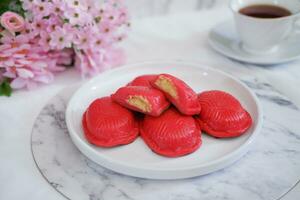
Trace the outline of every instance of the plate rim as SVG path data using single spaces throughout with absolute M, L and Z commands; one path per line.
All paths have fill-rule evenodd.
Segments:
M 207 174 L 220 169 L 236 161 L 241 157 L 248 151 L 249 147 L 253 142 L 257 136 L 261 129 L 263 121 L 263 115 L 261 106 L 259 101 L 257 97 L 251 89 L 247 85 L 231 75 L 218 69 L 216 69 L 205 64 L 180 60 L 181 61 L 167 60 L 160 60 L 158 61 L 147 61 L 131 63 L 126 64 L 114 69 L 109 70 L 96 76 L 87 82 L 81 85 L 72 95 L 67 105 L 65 116 L 67 127 L 72 140 L 76 147 L 86 156 L 98 164 L 102 166 L 117 172 L 137 177 L 157 179 L 177 179 L 177 178 L 167 177 L 163 177 L 161 178 L 138 175 L 134 173 L 129 173 L 127 169 L 126 172 L 109 167 L 109 165 L 117 165 L 116 169 L 117 168 L 122 167 L 129 168 L 130 170 L 147 171 L 160 173 L 169 172 L 169 173 L 190 171 L 192 170 L 196 170 L 200 168 L 208 168 L 212 166 L 217 165 L 214 169 L 210 169 L 204 170 L 209 172 L 200 173 L 196 173 L 196 175 L 187 175 L 178 178 L 186 178 Z M 71 111 L 71 107 L 76 96 L 80 93 L 83 88 L 87 87 L 92 84 L 103 76 L 106 76 L 125 69 L 132 68 L 142 65 L 148 65 L 146 64 L 173 65 L 171 64 L 178 65 L 181 67 L 188 65 L 193 68 L 211 71 L 221 74 L 235 81 L 241 85 L 250 95 L 255 103 L 258 116 L 257 123 L 248 139 L 240 146 L 233 151 L 218 159 L 200 165 L 194 164 L 191 166 L 169 169 L 154 169 L 150 167 L 144 167 L 146 166 L 139 167 L 126 163 L 121 162 L 111 159 L 106 156 L 105 157 L 101 156 L 96 159 L 91 156 L 84 151 L 92 151 L 93 155 L 98 152 L 89 144 L 80 138 L 76 131 L 72 125 L 71 120 L 72 113 Z M 97 161 L 99 158 L 104 161 L 109 164 L 101 163 Z M 225 163 L 224 166 L 217 167 L 221 163 Z

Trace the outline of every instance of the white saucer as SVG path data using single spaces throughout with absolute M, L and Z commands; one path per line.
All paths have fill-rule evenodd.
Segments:
M 228 20 L 215 26 L 211 31 L 209 35 L 209 42 L 212 48 L 218 52 L 226 56 L 239 61 L 255 64 L 264 65 L 268 65 L 279 64 L 295 60 L 300 58 L 300 41 L 299 36 L 292 36 L 288 39 L 281 43 L 277 51 L 269 54 L 263 55 L 257 55 L 251 54 L 243 50 L 238 35 L 236 31 L 235 25 L 233 20 Z
M 247 152 L 254 139 L 260 130 L 262 122 L 262 111 L 259 105 L 257 98 L 246 85 L 229 75 L 200 64 L 196 64 L 181 62 L 147 62 L 143 63 L 129 65 L 105 72 L 99 75 L 79 88 L 72 97 L 68 105 L 66 113 L 66 122 L 72 140 L 82 153 L 89 158 L 102 166 L 121 173 L 137 177 L 156 179 L 177 179 L 197 176 L 209 173 L 223 168 L 231 164 Z M 140 138 L 130 144 L 114 148 L 103 148 L 97 147 L 88 143 L 84 136 L 81 125 L 82 114 L 93 100 L 97 98 L 109 95 L 139 75 L 158 73 L 170 73 L 182 79 L 198 92 L 205 90 L 209 90 L 216 89 L 226 91 L 238 98 L 251 115 L 253 119 L 253 125 L 245 134 L 240 137 L 231 139 L 216 139 L 203 134 L 202 139 L 203 143 L 200 149 L 189 155 L 177 158 L 169 158 L 157 155 L 150 150 Z

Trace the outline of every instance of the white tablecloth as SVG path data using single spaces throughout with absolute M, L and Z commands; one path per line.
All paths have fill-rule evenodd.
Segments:
M 203 11 L 200 13 L 194 13 L 147 18 L 133 21 L 132 31 L 127 41 L 123 44 L 128 56 L 127 63 L 149 60 L 172 60 L 176 59 L 199 62 L 230 72 L 232 66 L 240 66 L 240 70 L 241 74 L 249 71 L 249 75 L 258 76 L 265 78 L 276 88 L 300 106 L 300 95 L 297 89 L 300 83 L 300 62 L 296 62 L 272 67 L 265 68 L 252 65 L 246 65 L 233 61 L 218 54 L 209 48 L 207 41 L 208 31 L 218 22 L 230 17 L 229 11 L 224 7 L 210 11 Z M 38 113 L 48 100 L 60 90 L 66 86 L 81 82 L 80 76 L 73 70 L 69 70 L 58 76 L 53 84 L 46 86 L 42 86 L 35 90 L 31 91 L 21 91 L 15 92 L 11 98 L 0 97 L 0 181 L 0 199 L 7 200 L 27 199 L 34 200 L 42 199 L 46 200 L 55 199 L 65 199 L 51 187 L 40 174 L 36 167 L 31 154 L 30 141 L 30 137 L 32 126 Z M 300 198 L 300 188 L 298 188 L 282 199 L 286 200 L 291 199 L 295 200 Z

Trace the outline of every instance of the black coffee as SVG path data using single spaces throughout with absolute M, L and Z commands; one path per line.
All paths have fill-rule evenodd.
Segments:
M 290 11 L 285 8 L 279 6 L 269 5 L 252 5 L 247 7 L 246 7 L 239 10 L 240 13 L 251 17 L 262 18 L 278 18 L 288 16 L 292 14 Z

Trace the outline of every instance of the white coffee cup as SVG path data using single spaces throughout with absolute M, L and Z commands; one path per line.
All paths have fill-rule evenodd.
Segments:
M 278 47 L 281 42 L 289 37 L 295 29 L 297 20 L 299 21 L 300 17 L 300 0 L 230 0 L 230 7 L 234 14 L 237 31 L 239 35 L 242 45 L 243 49 L 248 52 L 254 54 L 267 54 L 276 51 Z M 260 18 L 248 16 L 240 13 L 240 9 L 244 8 L 251 5 L 270 5 L 279 6 L 285 8 L 293 14 L 285 17 L 273 18 Z

